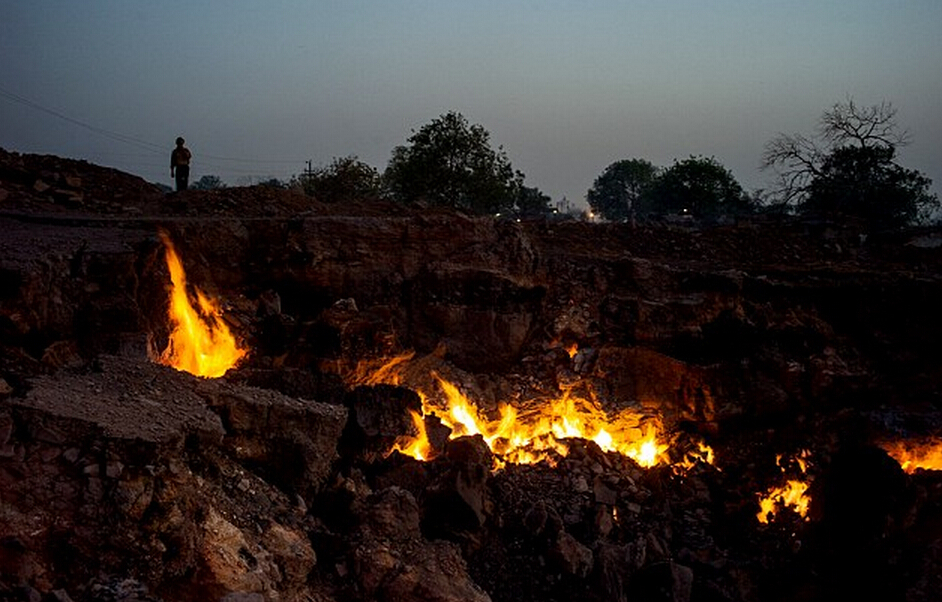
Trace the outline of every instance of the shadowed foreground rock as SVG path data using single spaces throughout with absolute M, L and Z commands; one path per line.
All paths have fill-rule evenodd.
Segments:
M 289 398 L 274 392 L 203 380 L 140 360 L 104 356 L 90 369 L 37 378 L 26 398 L 12 400 L 0 413 L 4 451 L 0 459 L 0 489 L 3 501 L 0 530 L 3 534 L 4 578 L 47 590 L 63 583 L 83 583 L 103 574 L 132 575 L 159 586 L 166 599 L 219 599 L 228 593 L 243 592 L 292 599 L 292 592 L 303 591 L 316 559 L 305 529 L 305 502 L 302 495 L 287 495 L 291 485 L 302 484 L 309 501 L 327 478 L 346 419 L 345 408 Z M 287 473 L 284 489 L 276 489 L 267 480 L 278 482 Z
M 364 599 L 397 600 L 427 600 L 433 602 L 490 602 L 490 597 L 469 578 L 465 562 L 457 545 L 446 541 L 429 541 L 422 537 L 419 527 L 420 518 L 418 505 L 411 493 L 394 486 L 369 495 L 363 502 L 362 524 L 354 536 L 353 566 Z

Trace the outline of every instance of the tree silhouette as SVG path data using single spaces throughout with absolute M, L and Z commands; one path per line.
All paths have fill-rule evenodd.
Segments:
M 748 213 L 751 209 L 750 200 L 730 171 L 713 158 L 705 158 L 692 156 L 681 161 L 677 161 L 654 180 L 648 192 L 648 206 L 655 215 L 687 214 L 701 220 L 711 221 L 723 215 L 733 216 Z
M 192 189 L 197 190 L 212 190 L 225 188 L 225 185 L 221 179 L 221 178 L 215 175 L 205 175 L 189 187 Z
M 520 186 L 518 194 L 513 212 L 517 217 L 528 218 L 538 217 L 548 215 L 552 213 L 552 207 L 550 207 L 550 197 L 535 187 Z
M 927 192 L 931 181 L 917 171 L 905 169 L 894 163 L 895 148 L 891 146 L 843 146 L 833 150 L 820 165 L 818 175 L 813 179 L 808 189 L 808 195 L 801 205 L 802 213 L 821 215 L 852 216 L 863 218 L 873 227 L 881 229 L 902 227 L 921 218 L 921 214 L 937 206 L 937 200 Z
M 316 168 L 310 173 L 300 177 L 299 181 L 305 193 L 315 197 L 319 201 L 330 203 L 358 200 L 374 200 L 381 196 L 381 178 L 377 170 L 371 166 L 361 161 L 355 155 L 344 157 L 335 157 L 329 165 Z
M 519 196 L 523 175 L 513 170 L 502 148 L 495 150 L 489 146 L 489 133 L 480 125 L 471 125 L 459 112 L 450 111 L 424 126 L 410 136 L 408 145 L 395 147 L 384 175 L 387 187 L 393 198 L 405 202 L 423 201 L 434 205 L 454 207 L 478 213 L 495 213 L 512 210 Z
M 594 212 L 609 220 L 616 221 L 630 220 L 633 224 L 638 215 L 647 212 L 642 205 L 658 171 L 654 165 L 643 159 L 627 159 L 611 163 L 596 179 L 587 194 L 587 202 Z
M 844 103 L 837 103 L 822 114 L 815 138 L 799 134 L 779 134 L 766 145 L 761 167 L 774 170 L 778 181 L 771 193 L 772 203 L 797 208 L 800 213 L 850 216 L 864 219 L 873 227 L 897 227 L 923 218 L 939 206 L 938 198 L 928 192 L 931 181 L 919 172 L 905 169 L 895 162 L 897 148 L 909 143 L 909 133 L 898 126 L 896 119 L 897 111 L 889 101 L 863 108 L 850 99 Z

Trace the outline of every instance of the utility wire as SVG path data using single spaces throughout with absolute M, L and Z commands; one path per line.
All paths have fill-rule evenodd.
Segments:
M 165 146 L 110 130 L 95 126 L 39 104 L 0 87 L 0 97 L 48 114 L 83 128 L 110 139 L 135 146 L 144 150 L 161 155 L 165 154 Z M 218 161 L 225 161 L 255 164 L 299 164 L 297 160 L 278 159 L 274 160 L 250 159 L 227 157 L 201 153 L 201 157 Z
M 59 112 L 41 105 L 2 88 L 0 88 L 0 96 L 12 101 L 48 114 L 108 138 L 136 146 L 152 152 L 159 152 L 163 155 L 163 147 L 150 142 L 101 128 L 92 125 L 65 115 Z

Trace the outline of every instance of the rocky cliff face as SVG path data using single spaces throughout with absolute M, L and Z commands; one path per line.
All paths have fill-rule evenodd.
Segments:
M 942 594 L 933 578 L 942 566 L 935 542 L 942 492 L 936 472 L 907 474 L 874 443 L 936 434 L 942 395 L 942 320 L 942 250 L 937 232 L 921 231 L 864 240 L 849 228 L 825 224 L 760 222 L 705 230 L 559 222 L 515 223 L 396 205 L 324 205 L 290 192 L 256 188 L 165 195 L 128 175 L 62 159 L 1 153 L 0 177 L 0 597 L 101 600 L 633 600 L 808 600 L 878 591 L 890 598 L 932 599 Z M 453 382 L 485 416 L 495 417 L 505 403 L 531 414 L 559 396 L 578 396 L 606 415 L 629 413 L 638 434 L 655 422 L 674 451 L 706 441 L 717 454 L 713 464 L 649 467 L 588 441 L 571 440 L 567 454 L 535 465 L 507 464 L 495 472 L 494 447 L 479 435 L 452 439 L 438 418 L 425 416 L 436 457 L 421 462 L 390 450 L 418 428 L 409 416 L 441 392 L 435 378 Z M 225 320 L 250 349 L 249 359 L 220 380 L 199 379 L 150 362 L 147 350 L 167 344 L 167 273 L 157 232 L 168 231 L 185 263 L 190 282 L 223 300 Z M 784 474 L 783 459 L 800 453 L 809 457 L 812 507 L 807 518 L 784 511 L 777 523 L 759 524 L 757 495 Z

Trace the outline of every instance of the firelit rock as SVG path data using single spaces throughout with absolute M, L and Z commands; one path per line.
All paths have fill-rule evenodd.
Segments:
M 388 385 L 359 386 L 346 396 L 345 403 L 352 413 L 351 422 L 344 445 L 344 450 L 369 462 L 377 461 L 389 454 L 397 440 L 404 436 L 417 436 L 418 432 L 412 418 L 412 412 L 422 414 L 422 401 L 415 392 L 405 388 Z
M 80 440 L 84 437 L 101 433 L 104 437 L 129 442 L 139 442 L 174 449 L 182 445 L 184 439 L 191 435 L 206 441 L 220 441 L 224 432 L 217 416 L 209 409 L 204 399 L 194 391 L 199 380 L 190 375 L 145 361 L 103 356 L 98 361 L 98 370 L 86 374 L 64 371 L 34 379 L 27 397 L 13 400 L 12 406 L 32 424 L 37 436 L 51 442 Z M 43 435 L 45 431 L 56 434 Z
M 242 531 L 231 522 L 219 514 L 214 508 L 210 508 L 209 513 L 203 525 L 204 537 L 200 551 L 201 563 L 205 570 L 201 578 L 204 587 L 220 594 L 231 592 L 263 592 L 272 588 L 272 581 L 278 578 L 278 569 L 268 552 L 250 542 Z
M 391 540 L 404 540 L 421 537 L 419 507 L 414 496 L 409 492 L 396 486 L 392 486 L 374 493 L 364 500 L 362 514 L 365 528 L 374 536 Z
M 473 437 L 463 437 L 450 442 L 446 449 L 446 457 L 452 462 L 453 468 L 451 476 L 454 490 L 474 513 L 479 525 L 483 525 L 486 517 L 487 499 L 486 483 L 493 464 L 493 457 L 487 445 L 479 434 Z
M 642 409 L 659 412 L 668 423 L 679 421 L 712 421 L 715 416 L 711 377 L 709 370 L 677 360 L 664 354 L 640 347 L 625 348 L 617 347 L 607 347 L 601 350 L 590 378 L 595 382 L 598 390 L 606 392 L 606 396 L 622 404 L 633 403 L 640 405 Z
M 608 486 L 600 476 L 598 476 L 594 479 L 593 486 L 593 492 L 596 503 L 612 506 L 617 502 L 617 491 Z
M 457 545 L 452 542 L 440 541 L 423 542 L 411 548 L 407 547 L 398 549 L 381 546 L 374 548 L 362 546 L 356 550 L 357 577 L 368 599 L 379 600 L 395 600 L 399 602 L 491 602 L 491 598 L 468 576 L 466 564 Z
M 226 433 L 222 444 L 242 461 L 264 467 L 270 479 L 277 485 L 302 496 L 307 502 L 322 486 L 338 456 L 338 445 L 347 417 L 347 408 L 287 397 L 274 391 L 249 387 L 239 387 L 216 381 L 200 381 L 201 393 L 206 396 L 211 408 L 221 416 Z
M 607 600 L 614 602 L 627 602 L 633 598 L 629 598 L 629 585 L 631 578 L 639 569 L 645 565 L 646 557 L 646 545 L 643 538 L 635 541 L 618 545 L 599 541 L 596 551 L 596 576 L 600 590 L 605 594 Z
M 593 552 L 567 532 L 563 531 L 559 533 L 555 543 L 549 551 L 550 558 L 561 572 L 567 575 L 584 578 L 593 570 Z
M 426 491 L 423 507 L 423 533 L 430 537 L 459 538 L 482 529 L 490 510 L 487 487 L 493 461 L 492 455 L 481 435 L 460 437 L 447 443 L 444 457 L 437 459 L 441 471 Z

